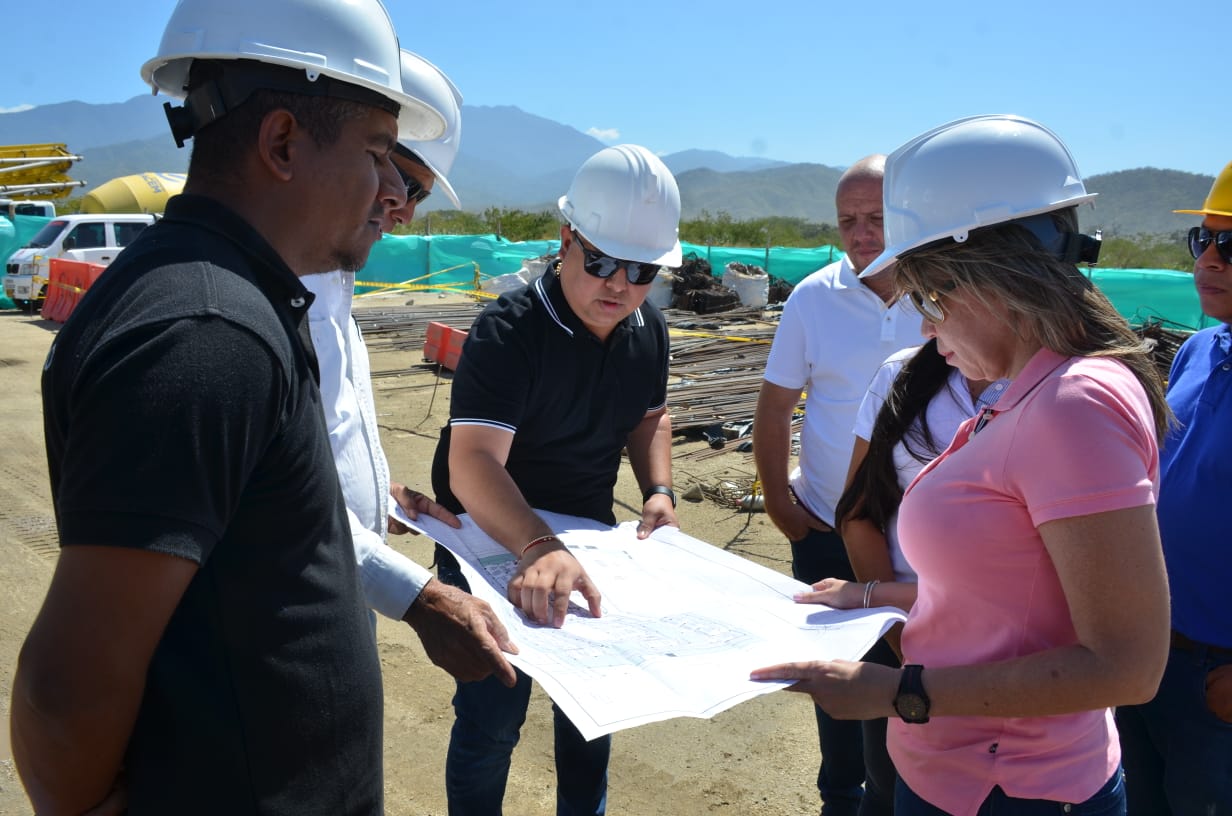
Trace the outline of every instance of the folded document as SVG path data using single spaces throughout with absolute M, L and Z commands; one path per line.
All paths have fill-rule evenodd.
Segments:
M 787 683 L 751 682 L 750 669 L 786 661 L 858 659 L 896 622 L 906 617 L 894 608 L 843 610 L 794 602 L 793 594 L 808 589 L 807 585 L 669 527 L 661 528 L 646 540 L 637 540 L 635 521 L 611 528 L 590 520 L 539 511 L 540 516 L 581 563 L 602 594 L 602 615 L 593 619 L 583 598 L 575 591 L 565 623 L 559 629 L 536 624 L 506 599 L 506 586 L 516 569 L 516 558 L 479 529 L 467 515 L 460 530 L 426 517 L 411 521 L 398 511 L 397 518 L 448 548 L 457 557 L 474 594 L 493 606 L 521 652 L 508 660 L 537 681 L 588 740 L 637 725 L 683 716 L 708 718 L 743 701 L 783 688 Z

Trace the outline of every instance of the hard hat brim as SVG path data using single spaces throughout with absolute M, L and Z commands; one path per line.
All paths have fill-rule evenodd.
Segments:
M 318 72 L 341 82 L 370 90 L 398 104 L 398 138 L 429 142 L 443 135 L 447 125 L 442 114 L 425 102 L 402 92 L 397 92 L 378 82 L 322 67 Z M 190 53 L 176 55 L 172 58 L 156 57 L 144 63 L 139 71 L 144 81 L 157 93 L 163 93 L 173 98 L 183 99 L 187 93 L 183 90 L 187 83 L 189 67 L 194 59 L 204 59 L 220 61 L 246 59 L 305 71 L 304 65 L 292 59 L 282 59 L 265 55 L 237 55 L 233 53 Z
M 1190 214 L 1207 216 L 1212 215 L 1217 216 L 1232 217 L 1232 210 L 1196 209 L 1178 209 L 1171 212 L 1178 214 Z
M 902 257 L 914 251 L 947 238 L 953 238 L 957 233 L 953 231 L 947 231 L 914 240 L 909 244 L 887 248 L 859 274 L 859 278 L 867 278 L 887 268 Z M 1013 217 L 984 224 L 973 224 L 966 232 L 1014 222 L 1032 216 L 1069 208 L 1093 201 L 1099 195 L 1093 192 L 1067 200 L 1054 203 L 1044 207 L 1014 213 Z
M 648 253 L 646 247 L 610 240 L 597 241 L 576 225 L 566 214 L 567 195 L 558 198 L 558 207 L 563 217 L 570 227 L 603 253 L 615 258 L 644 263 L 650 263 L 676 268 L 682 264 L 682 248 L 678 239 L 673 246 L 663 253 Z

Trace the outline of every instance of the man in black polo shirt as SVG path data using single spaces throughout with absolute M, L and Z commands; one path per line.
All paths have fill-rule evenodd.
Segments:
M 596 616 L 600 614 L 600 592 L 534 509 L 548 510 L 613 523 L 613 490 L 624 447 L 644 495 L 639 537 L 676 520 L 671 486 L 670 421 L 665 408 L 669 340 L 663 315 L 644 299 L 660 265 L 678 266 L 681 259 L 678 231 L 680 204 L 676 182 L 664 164 L 644 147 L 623 145 L 600 150 L 582 165 L 559 206 L 567 222 L 562 228 L 559 258 L 545 274 L 524 290 L 504 296 L 477 318 L 464 347 L 453 384 L 449 427 L 443 432 L 432 471 L 438 501 L 455 512 L 468 512 L 485 532 L 520 559 L 508 589 L 509 599 L 537 621 L 563 625 L 571 590 L 579 590 Z M 530 679 L 519 671 L 519 684 L 510 690 L 494 679 L 458 685 L 446 777 L 450 814 L 500 813 L 512 752 L 529 702 Z M 558 814 L 603 814 L 610 737 L 587 743 L 559 709 L 555 709 Z M 465 586 L 453 556 L 437 548 L 441 579 Z
M 185 194 L 169 201 L 166 216 L 131 245 L 89 291 L 52 345 L 42 376 L 48 461 L 62 550 L 45 602 L 24 645 L 14 683 L 11 735 L 19 771 L 37 812 L 161 814 L 380 814 L 382 807 L 380 674 L 322 411 L 306 315 L 311 298 L 298 276 L 363 265 L 387 213 L 406 204 L 406 190 L 390 158 L 398 137 L 433 138 L 444 128 L 438 112 L 402 92 L 397 36 L 378 0 L 331 4 L 276 0 L 235 9 L 215 0 L 182 0 L 172 14 L 158 55 L 142 71 L 153 87 L 187 99 L 168 114 L 176 140 L 195 138 Z

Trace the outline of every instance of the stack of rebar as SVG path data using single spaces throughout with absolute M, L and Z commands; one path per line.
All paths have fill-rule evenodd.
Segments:
M 671 359 L 669 373 L 668 406 L 675 431 L 701 430 L 728 423 L 746 423 L 752 419 L 775 325 L 763 321 L 761 309 L 743 308 L 699 319 L 697 314 L 672 309 L 664 310 L 671 334 Z M 481 303 L 429 303 L 395 307 L 358 308 L 354 314 L 370 350 L 422 353 L 428 322 L 438 322 L 467 331 L 485 304 Z M 373 378 L 405 374 L 408 368 L 374 371 Z M 435 366 L 425 362 L 411 367 L 430 370 Z

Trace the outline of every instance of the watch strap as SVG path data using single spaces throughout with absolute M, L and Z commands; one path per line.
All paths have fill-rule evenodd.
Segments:
M 674 509 L 677 504 L 677 500 L 673 490 L 669 487 L 664 485 L 653 485 L 644 492 L 643 497 L 643 502 L 649 501 L 652 496 L 658 494 L 662 494 L 668 496 Z
M 931 703 L 922 683 L 923 666 L 918 664 L 906 664 L 902 668 L 897 694 L 894 701 L 894 708 L 904 722 L 915 724 L 928 723 Z

